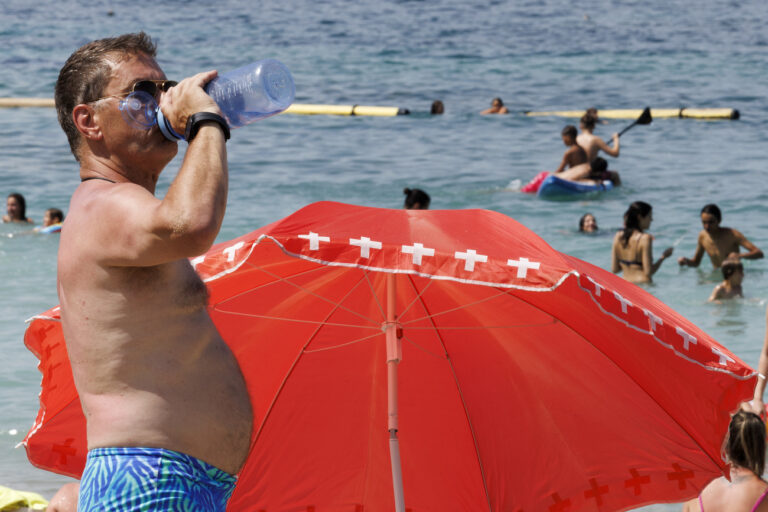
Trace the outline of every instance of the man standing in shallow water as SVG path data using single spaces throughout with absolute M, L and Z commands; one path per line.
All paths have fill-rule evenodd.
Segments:
M 763 258 L 763 252 L 745 237 L 742 233 L 735 229 L 727 227 L 721 227 L 722 214 L 718 206 L 714 204 L 706 204 L 701 211 L 701 221 L 704 229 L 699 233 L 696 250 L 693 258 L 682 257 L 678 259 L 678 263 L 682 266 L 698 267 L 705 251 L 709 256 L 714 268 L 719 268 L 726 259 L 758 259 Z M 744 247 L 748 251 L 743 254 L 739 253 L 740 247 Z
M 89 455 L 81 482 L 79 511 L 156 511 L 224 510 L 248 453 L 253 420 L 250 400 L 237 361 L 218 333 L 207 312 L 207 291 L 187 259 L 205 252 L 214 242 L 224 217 L 228 183 L 225 141 L 226 122 L 209 119 L 194 123 L 201 111 L 221 115 L 218 107 L 202 88 L 217 72 L 200 73 L 173 86 L 155 61 L 156 46 L 146 34 L 138 33 L 90 42 L 72 54 L 60 72 L 55 93 L 58 118 L 80 167 L 81 184 L 71 198 L 66 230 L 62 233 L 58 259 L 58 285 L 62 324 L 75 381 L 86 419 Z M 176 131 L 183 134 L 190 117 L 195 128 L 180 169 L 163 200 L 153 196 L 159 175 L 177 153 L 177 143 L 165 139 L 156 126 L 146 131 L 130 127 L 121 116 L 119 102 L 134 89 L 153 93 Z

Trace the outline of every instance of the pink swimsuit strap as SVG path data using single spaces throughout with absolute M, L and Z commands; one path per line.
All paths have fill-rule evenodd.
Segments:
M 766 488 L 766 489 L 763 493 L 758 499 L 753 507 L 751 512 L 755 512 L 755 511 L 759 506 L 768 493 L 768 488 Z

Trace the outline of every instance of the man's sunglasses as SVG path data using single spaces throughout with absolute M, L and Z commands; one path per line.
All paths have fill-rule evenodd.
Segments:
M 160 91 L 166 92 L 167 91 L 178 84 L 178 82 L 171 80 L 139 80 L 133 84 L 130 90 L 125 92 L 111 95 L 96 99 L 88 103 L 94 103 L 106 99 L 114 97 L 124 97 L 135 92 L 143 92 L 148 94 L 156 100 Z

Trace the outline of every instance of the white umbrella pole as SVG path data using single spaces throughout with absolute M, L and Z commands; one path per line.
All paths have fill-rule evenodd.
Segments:
M 400 336 L 398 331 L 396 311 L 396 287 L 394 274 L 387 274 L 387 310 L 386 337 L 388 380 L 388 424 L 390 453 L 395 505 L 396 512 L 405 512 L 400 454 L 397 435 L 398 429 L 398 411 L 397 392 L 398 388 L 397 371 L 397 366 L 401 359 L 402 355 Z

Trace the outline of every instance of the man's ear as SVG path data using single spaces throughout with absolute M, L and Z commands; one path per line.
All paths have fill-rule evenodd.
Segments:
M 84 104 L 79 104 L 74 107 L 72 114 L 72 118 L 75 126 L 84 138 L 94 140 L 101 139 L 103 135 L 94 109 L 90 105 Z

